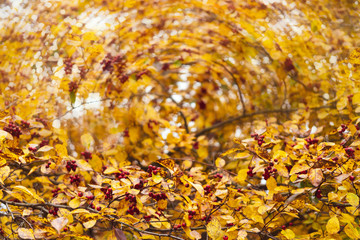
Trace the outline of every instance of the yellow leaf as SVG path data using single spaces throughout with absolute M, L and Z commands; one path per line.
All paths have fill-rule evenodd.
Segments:
M 199 193 L 203 198 L 204 194 L 204 190 L 202 186 L 203 185 L 197 184 L 195 184 L 190 181 L 188 181 Z
M 235 152 L 245 150 L 242 148 L 233 148 L 231 149 L 230 149 L 220 155 L 220 157 L 222 157 L 226 156 Z
M 221 158 L 217 158 L 215 162 L 216 167 L 220 168 L 224 167 L 226 162 L 225 161 L 225 160 Z
M 88 149 L 90 148 L 90 146 L 94 144 L 94 140 L 92 136 L 88 133 L 84 134 L 81 137 L 81 142 L 84 147 Z
M 51 221 L 51 225 L 58 231 L 59 234 L 60 232 L 61 231 L 63 227 L 65 227 L 68 222 L 68 219 L 64 217 L 61 217 L 57 218 Z
M 357 48 L 351 52 L 349 58 L 349 62 L 352 64 L 360 64 L 360 48 Z
M 305 170 L 307 170 L 311 167 L 306 164 L 302 163 L 303 164 L 298 163 L 296 164 L 292 167 L 292 168 L 290 172 L 290 176 L 291 175 L 301 172 Z
M 97 41 L 99 38 L 92 32 L 87 32 L 83 34 L 82 39 L 84 40 L 93 41 Z
M 236 179 L 240 184 L 244 184 L 246 183 L 245 181 L 247 178 L 247 173 L 248 169 L 242 169 L 238 171 L 238 175 L 237 175 Z
M 59 156 L 63 158 L 63 157 L 67 157 L 68 156 L 67 149 L 64 145 L 58 144 L 56 145 L 55 146 L 56 152 L 57 152 Z
M 119 170 L 114 168 L 115 167 L 108 167 L 104 172 L 104 174 L 112 174 L 118 172 L 119 172 Z
M 198 232 L 194 230 L 190 232 L 190 236 L 194 238 L 195 239 L 201 239 L 201 234 Z
M 344 230 L 347 235 L 352 239 L 359 239 L 360 237 L 360 235 L 357 229 L 350 223 L 349 223 L 345 226 Z
M 294 239 L 295 237 L 295 233 L 290 229 L 285 229 L 287 230 L 282 230 L 281 233 L 288 239 Z
M 35 239 L 33 232 L 33 230 L 31 229 L 23 228 L 19 228 L 17 231 L 18 234 L 20 238 L 25 239 Z
M 341 110 L 345 108 L 347 105 L 348 101 L 347 97 L 342 97 L 337 103 L 336 105 L 337 109 L 337 110 Z
M 89 229 L 90 228 L 91 228 L 96 224 L 97 220 L 90 220 L 90 221 L 83 223 L 84 227 Z
M 352 98 L 352 103 L 355 104 L 360 104 L 360 92 L 357 93 L 356 92 Z
M 129 130 L 129 135 L 131 143 L 136 143 L 140 138 L 140 129 L 136 127 L 130 127 Z
M 90 164 L 84 160 L 79 160 L 78 159 L 77 164 L 82 171 L 93 171 L 93 170 Z
M 352 193 L 348 193 L 346 197 L 346 199 L 351 206 L 356 207 L 359 205 L 359 198 L 356 194 Z
M 152 179 L 155 183 L 159 183 L 163 180 L 162 175 L 161 177 L 158 173 L 157 175 L 152 175 Z
M 45 146 L 44 146 L 37 150 L 37 152 L 47 152 L 55 148 L 52 147 L 47 145 Z
M 213 218 L 210 222 L 206 227 L 208 235 L 213 239 L 218 239 L 223 236 L 224 233 L 223 232 L 221 229 L 221 225 L 217 218 Z
M 312 169 L 314 168 L 310 169 L 309 175 L 309 179 L 312 184 L 316 187 L 319 186 L 323 179 L 323 174 L 321 169 L 320 168 Z
M 156 162 L 165 167 L 171 171 L 172 171 L 172 174 L 175 168 L 175 164 L 174 160 L 170 158 L 165 158 L 167 159 L 160 159 L 156 161 Z
M 340 230 L 340 226 L 338 218 L 336 216 L 332 216 L 334 217 L 330 218 L 326 226 L 326 229 L 329 234 L 335 234 Z
M 269 191 L 268 195 L 270 200 L 271 199 L 273 198 L 274 191 L 275 193 L 275 188 L 277 187 L 277 183 L 275 179 L 273 179 L 275 178 L 271 176 L 268 180 L 267 178 L 266 184 L 267 188 Z
M 13 140 L 13 138 L 11 134 L 3 130 L 0 130 L 0 141 L 3 141 L 5 139 Z
M 73 199 L 69 202 L 69 206 L 72 208 L 78 208 L 80 206 L 80 202 L 81 202 L 79 198 L 75 198 Z
M 45 202 L 42 198 L 35 193 L 26 188 L 27 187 L 21 186 L 17 186 L 13 187 L 13 189 L 20 190 L 22 192 L 31 196 L 37 200 L 43 202 Z

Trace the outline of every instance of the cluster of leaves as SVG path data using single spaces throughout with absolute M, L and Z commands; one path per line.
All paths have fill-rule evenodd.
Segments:
M 349 1 L 327 1 L 181 0 L 84 0 L 78 1 L 62 0 L 38 4 L 36 0 L 19 3 L 11 1 L 0 4 L 2 30 L 0 52 L 0 151 L 0 216 L 1 222 L 0 239 L 162 239 L 270 239 L 327 239 L 360 238 L 358 182 L 360 176 L 358 164 L 360 95 L 359 68 L 360 63 L 358 2 Z

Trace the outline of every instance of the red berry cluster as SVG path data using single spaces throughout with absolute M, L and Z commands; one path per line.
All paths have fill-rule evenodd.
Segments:
M 112 188 L 101 188 L 101 190 L 105 195 L 105 200 L 112 200 L 113 198 L 113 193 Z
M 125 171 L 121 169 L 119 169 L 120 173 L 115 173 L 115 178 L 118 179 L 122 179 L 127 177 L 130 173 L 127 171 Z
M 206 108 L 206 104 L 203 100 L 199 100 L 201 101 L 198 101 L 198 105 L 201 110 L 205 110 Z
M 214 178 L 219 178 L 220 181 L 223 177 L 223 175 L 218 173 L 214 175 Z
M 71 83 L 70 81 L 68 85 L 69 87 L 69 92 L 76 92 L 76 90 L 77 90 L 79 86 L 77 82 L 75 81 L 71 81 Z
M 85 197 L 89 200 L 94 200 L 96 198 L 92 195 L 88 196 Z
M 288 59 L 287 57 L 284 63 L 284 69 L 289 72 L 290 71 L 295 69 L 295 67 L 294 67 L 292 59 L 291 60 L 288 56 Z
M 204 188 L 205 193 L 206 195 L 210 194 L 211 190 L 211 186 L 210 185 L 206 185 Z
M 58 212 L 59 208 L 55 207 L 54 208 L 49 210 L 49 213 L 55 216 L 58 216 Z
M 231 227 L 235 225 L 234 223 L 227 223 L 226 225 L 227 227 Z
M 345 151 L 348 157 L 350 158 L 354 158 L 356 156 L 354 154 L 355 150 L 353 148 L 349 147 L 344 149 L 346 150 Z
M 45 119 L 41 118 L 36 118 L 35 120 L 38 122 L 42 123 L 44 126 L 47 126 L 47 121 Z
M 152 174 L 157 175 L 161 168 L 160 167 L 152 166 L 154 165 L 149 165 L 147 171 L 149 174 L 149 176 L 152 176 Z
M 347 127 L 345 124 L 341 124 L 341 128 L 342 129 L 338 130 L 339 133 L 342 134 L 346 131 Z
M 95 209 L 96 207 L 97 212 L 98 211 L 102 210 L 101 209 L 101 207 L 99 206 L 95 207 L 95 205 L 94 204 L 92 201 L 89 205 L 90 208 Z
M 174 229 L 176 230 L 181 228 L 182 227 L 186 227 L 186 223 L 181 223 L 183 224 L 174 225 Z
M 66 168 L 69 173 L 71 170 L 75 172 L 76 171 L 77 165 L 75 160 L 71 160 L 73 161 L 67 161 Z
M 28 150 L 34 152 L 36 152 L 38 149 L 35 147 L 28 147 Z
M 45 167 L 48 168 L 50 167 L 51 163 L 49 160 Z
M 53 193 L 53 197 L 57 197 L 58 193 L 59 195 L 60 188 L 57 188 L 51 191 Z
M 247 174 L 249 177 L 253 177 L 255 174 L 253 171 L 254 167 L 248 166 L 249 171 L 248 169 Z
M 152 216 L 153 215 L 145 215 L 144 217 L 145 221 L 149 222 Z
M 129 201 L 136 204 L 136 196 L 132 195 L 131 194 L 127 192 L 126 194 L 125 192 L 125 200 L 128 201 Z
M 86 68 L 83 66 L 82 66 L 79 68 L 80 72 L 80 78 L 83 79 L 85 78 L 86 72 Z
M 349 103 L 352 103 L 353 94 L 347 96 Z
M 39 144 L 38 148 L 40 148 L 44 146 L 49 144 L 49 140 L 41 140 L 43 141 Z
M 268 166 L 265 169 L 263 176 L 266 181 L 269 177 L 270 179 L 270 176 L 274 176 L 276 174 L 277 170 L 278 169 L 273 168 L 274 164 L 273 162 L 270 162 Z
M 92 159 L 92 153 L 88 151 L 83 151 L 85 152 L 81 152 L 81 155 L 86 159 L 84 160 L 88 160 Z
M 196 216 L 196 212 L 192 210 L 188 210 L 188 215 L 189 213 L 188 219 L 191 220 L 194 216 L 195 214 Z
M 322 197 L 321 190 L 319 189 L 317 189 L 315 193 L 315 197 L 319 199 Z
M 142 179 L 140 179 L 140 182 L 135 185 L 134 188 L 137 189 L 142 189 L 144 186 L 145 181 Z
M 203 221 L 206 221 L 206 223 L 209 223 L 211 220 L 212 219 L 211 216 L 207 217 L 208 216 L 204 216 L 200 219 Z
M 65 73 L 67 74 L 71 74 L 72 72 L 72 68 L 74 64 L 73 62 L 72 64 L 72 60 L 71 58 L 67 58 L 64 60 L 65 68 Z
M 316 144 L 320 141 L 317 139 L 306 138 L 305 141 L 308 143 L 304 146 L 308 149 L 309 149 L 310 145 Z
M 31 138 L 36 138 L 40 137 L 40 134 L 36 132 L 35 132 L 31 134 Z
M 125 69 L 126 61 L 124 57 L 124 56 L 119 55 L 114 57 L 110 54 L 107 54 L 105 58 L 99 63 L 102 65 L 103 65 L 103 71 L 107 71 L 111 73 L 114 71 L 114 65 L 116 65 L 118 69 L 117 73 L 119 76 L 123 74 L 120 73 L 123 73 Z
M 11 121 L 8 125 L 3 128 L 3 130 L 9 133 L 13 136 L 15 137 L 19 137 L 22 133 L 21 129 L 14 123 L 12 122 Z
M 137 197 L 133 196 L 128 200 L 131 202 L 131 206 L 130 204 L 128 211 L 127 209 L 127 213 L 131 215 L 137 214 L 141 213 L 140 212 L 136 205 L 136 198 Z
M 20 126 L 22 127 L 20 128 L 26 129 L 30 127 L 30 123 L 24 120 L 21 120 Z
M 149 193 L 149 197 L 150 197 L 157 201 L 164 199 L 163 200 L 167 199 L 167 197 L 165 193 L 159 193 L 155 194 L 151 192 Z
M 195 150 L 199 149 L 199 143 L 197 140 L 193 145 L 193 147 Z
M 258 145 L 261 146 L 264 142 L 265 144 L 264 137 L 266 136 L 262 135 L 259 135 L 256 133 L 252 134 L 251 133 L 251 137 L 252 137 L 256 140 L 257 140 Z
M 75 174 L 77 175 L 71 176 L 70 177 L 70 183 L 72 184 L 79 185 L 80 183 L 80 179 L 79 175 Z
M 154 125 L 158 125 L 160 123 L 158 121 L 150 119 L 147 124 L 148 128 L 151 129 L 152 129 Z

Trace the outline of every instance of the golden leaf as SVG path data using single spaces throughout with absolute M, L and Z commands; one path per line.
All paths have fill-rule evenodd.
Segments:
M 208 235 L 213 239 L 218 239 L 222 237 L 224 233 L 223 232 L 221 229 L 221 225 L 217 218 L 213 218 L 207 225 L 206 227 Z
M 83 222 L 84 227 L 89 229 L 90 228 L 91 228 L 96 224 L 97 220 L 92 220 L 88 221 L 84 223 Z
M 156 162 L 170 170 L 173 174 L 175 167 L 175 162 L 174 160 L 170 158 L 165 158 L 167 159 L 160 159 L 156 161 Z
M 84 147 L 88 149 L 90 148 L 90 146 L 94 144 L 94 140 L 92 136 L 88 133 L 84 134 L 81 137 L 81 142 Z
M 33 232 L 33 230 L 31 229 L 23 228 L 19 228 L 17 231 L 18 234 L 20 238 L 25 239 L 35 239 Z
M 73 199 L 69 202 L 69 206 L 72 208 L 78 208 L 79 207 L 81 202 L 79 198 L 75 198 Z
M 334 217 L 330 218 L 328 222 L 327 221 L 326 229 L 329 234 L 336 234 L 340 229 L 340 224 L 338 218 L 336 216 L 332 216 Z
M 356 207 L 359 205 L 359 198 L 356 194 L 352 193 L 348 193 L 346 197 L 346 199 L 351 206 Z
M 316 187 L 319 186 L 323 179 L 323 176 L 322 169 L 318 168 L 314 169 L 313 167 L 311 170 L 310 168 L 309 175 L 309 179 L 312 184 Z

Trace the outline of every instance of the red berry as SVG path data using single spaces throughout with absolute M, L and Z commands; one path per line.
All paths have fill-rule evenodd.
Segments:
M 281 228 L 284 230 L 286 229 L 286 226 L 284 225 L 283 224 Z
M 99 206 L 95 209 L 98 211 L 102 210 L 101 209 L 101 207 Z
M 355 177 L 353 176 L 351 176 L 349 177 L 350 181 L 354 181 L 355 179 Z
M 228 236 L 225 235 L 223 238 L 224 240 L 228 240 Z
M 290 221 L 289 226 L 293 226 L 293 223 L 291 222 Z
M 80 191 L 78 194 L 79 197 L 82 197 L 83 195 L 82 191 L 81 193 Z

